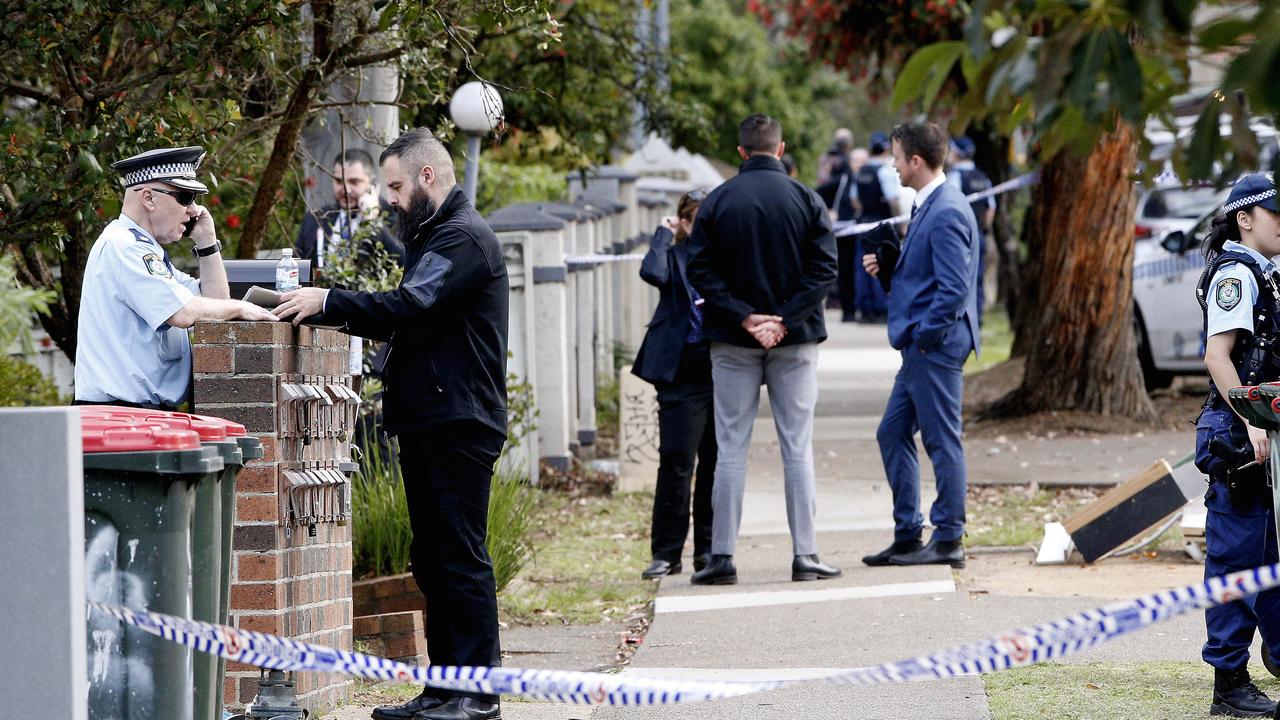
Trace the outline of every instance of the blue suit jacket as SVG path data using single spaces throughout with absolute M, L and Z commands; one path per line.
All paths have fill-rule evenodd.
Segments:
M 977 239 L 980 235 L 972 212 L 960 191 L 945 182 L 927 197 L 911 223 L 903 244 L 902 254 L 894 272 L 888 300 L 888 328 L 890 344 L 896 349 L 902 349 L 913 343 L 926 353 L 941 350 L 952 357 L 963 359 L 971 349 L 979 350 L 979 336 L 976 294 L 978 277 Z
M 686 341 L 692 325 L 692 289 L 687 278 L 688 242 L 672 245 L 673 234 L 665 228 L 658 228 L 651 242 L 651 248 L 642 261 L 639 273 L 642 279 L 660 290 L 659 301 L 632 366 L 633 374 L 651 383 L 675 381 Z

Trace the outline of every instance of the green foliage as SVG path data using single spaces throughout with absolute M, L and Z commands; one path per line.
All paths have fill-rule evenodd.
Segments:
M 789 152 L 794 156 L 805 178 L 816 166 L 816 159 L 826 150 L 836 123 L 830 114 L 815 110 L 826 103 L 846 103 L 855 95 L 847 79 L 811 61 L 803 44 L 780 36 L 771 39 L 757 17 L 743 13 L 739 0 L 692 0 L 671 5 L 671 88 L 669 98 L 654 108 L 655 115 L 672 126 L 672 143 L 735 165 L 741 161 L 736 152 L 738 123 L 752 113 L 764 112 L 780 120 Z
M 67 405 L 71 399 L 60 394 L 55 384 L 36 367 L 17 358 L 0 354 L 0 407 L 29 406 L 48 406 Z
M 321 285 L 327 287 L 340 287 L 359 292 L 386 292 L 396 289 L 399 285 L 403 271 L 397 258 L 389 253 L 380 243 L 370 242 L 380 229 L 376 222 L 363 222 L 345 248 L 336 248 L 327 253 L 323 269 L 318 271 Z M 372 244 L 372 251 L 366 254 L 351 252 L 346 248 L 359 248 Z
M 6 352 L 10 345 L 16 341 L 25 353 L 32 350 L 31 326 L 33 313 L 47 313 L 54 294 L 50 291 L 30 288 L 20 285 L 16 275 L 13 257 L 6 253 L 0 251 L 0 354 Z
M 529 537 L 534 518 L 537 495 L 530 487 L 526 479 L 513 470 L 504 470 L 500 461 L 491 483 L 488 515 L 487 546 L 494 570 L 497 591 L 502 592 L 532 557 L 533 550 L 529 542 Z
M 412 534 L 406 500 L 398 462 L 382 450 L 373 437 L 366 437 L 363 444 L 364 452 L 360 460 L 360 470 L 351 478 L 353 571 L 358 578 L 405 573 L 409 567 Z
M 522 380 L 512 373 L 507 374 L 507 407 L 508 411 L 506 452 L 512 448 L 519 446 L 525 437 L 536 429 L 538 410 L 534 402 L 533 387 L 529 381 Z
M 620 385 L 616 376 L 601 380 L 597 385 L 596 397 L 597 430 L 602 437 L 617 438 L 620 431 Z
M 563 199 L 566 189 L 564 172 L 545 164 L 531 164 L 527 165 L 490 161 L 482 158 L 475 206 L 483 216 L 512 203 L 553 201 Z M 459 182 L 464 182 L 461 176 Z

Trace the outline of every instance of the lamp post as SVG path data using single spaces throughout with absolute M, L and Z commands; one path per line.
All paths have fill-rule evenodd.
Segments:
M 450 103 L 450 112 L 453 122 L 467 137 L 466 166 L 464 191 L 471 202 L 475 203 L 479 168 L 480 140 L 482 136 L 494 130 L 503 119 L 503 102 L 497 90 L 490 85 L 479 81 L 471 81 L 456 89 Z

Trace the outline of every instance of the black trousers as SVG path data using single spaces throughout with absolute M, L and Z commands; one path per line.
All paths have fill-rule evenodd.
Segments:
M 426 599 L 426 641 L 431 665 L 497 666 L 501 665 L 495 580 L 486 545 L 488 503 L 493 469 L 506 439 L 503 434 L 477 421 L 461 421 L 436 425 L 426 430 L 398 435 L 399 456 L 413 536 L 411 554 L 413 576 Z M 427 689 L 443 699 L 456 695 L 470 696 L 486 702 L 498 702 L 498 697 Z
M 850 235 L 836 238 L 838 261 L 837 283 L 838 295 L 843 319 L 852 320 L 857 309 L 855 303 L 855 276 L 856 266 L 861 266 L 861 258 L 857 256 L 857 245 L 856 236 Z
M 689 531 L 691 491 L 696 465 L 696 483 L 692 488 L 694 555 L 710 554 L 712 529 L 712 496 L 717 450 L 714 426 L 713 390 L 709 349 L 706 344 L 685 346 L 677 376 L 673 382 L 656 384 L 659 409 L 659 462 L 651 534 L 651 557 L 674 563 L 680 561 L 685 541 Z

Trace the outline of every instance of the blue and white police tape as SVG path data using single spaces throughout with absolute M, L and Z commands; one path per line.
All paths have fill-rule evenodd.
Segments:
M 1034 184 L 1039 180 L 1038 172 L 1033 172 L 1012 179 L 983 191 L 966 196 L 966 200 L 971 203 L 1005 193 L 1014 191 Z M 865 233 L 885 223 L 898 224 L 907 222 L 911 219 L 908 213 L 887 219 L 873 222 L 859 223 L 852 221 L 844 221 L 835 223 L 834 232 L 837 237 L 843 237 Z
M 646 256 L 643 254 L 630 253 L 632 254 L 595 254 L 576 256 L 566 256 L 566 265 L 572 267 L 583 267 L 590 268 L 596 265 L 603 264 L 624 262 L 641 260 Z
M 261 633 L 92 602 L 88 605 L 147 632 L 204 652 L 267 669 L 332 672 L 374 680 L 395 680 L 466 692 L 512 695 L 564 703 L 623 705 L 653 705 L 710 701 L 808 683 L 864 685 L 937 679 L 994 672 L 1064 657 L 1145 628 L 1191 610 L 1224 604 L 1280 586 L 1280 565 L 1270 565 L 1109 605 L 1048 623 L 998 634 L 982 641 L 879 666 L 834 671 L 808 677 L 752 682 L 679 680 L 645 677 L 642 671 L 623 674 L 490 667 L 414 666 L 359 653 L 342 651 Z

